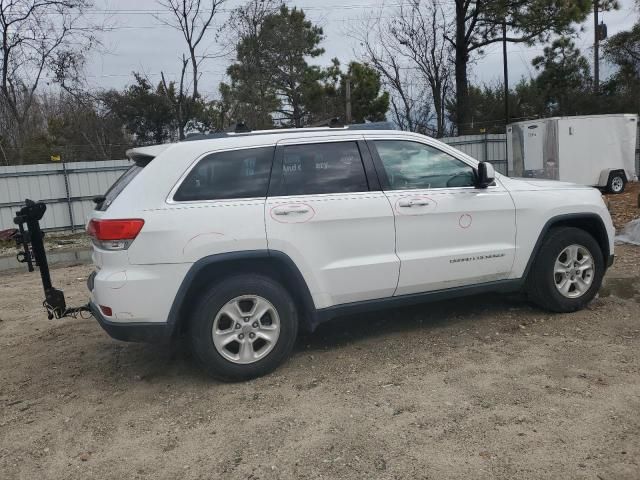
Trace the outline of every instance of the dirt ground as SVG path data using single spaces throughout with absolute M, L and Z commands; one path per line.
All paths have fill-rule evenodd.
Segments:
M 632 220 L 640 217 L 640 182 L 627 183 L 624 193 L 616 195 L 606 195 L 614 224 L 618 230 Z
M 293 358 L 272 375 L 243 384 L 219 384 L 200 373 L 183 346 L 156 346 L 120 343 L 110 339 L 92 319 L 47 321 L 40 305 L 38 275 L 21 273 L 0 279 L 0 470 L 2 478 L 205 478 L 430 478 L 530 478 L 640 479 L 640 247 L 618 247 L 619 262 L 608 274 L 603 291 L 587 310 L 567 315 L 550 315 L 514 298 L 490 296 L 381 312 L 364 317 L 339 319 L 300 339 Z M 76 304 L 86 298 L 84 282 L 90 266 L 54 269 L 54 279 Z
M 224 384 L 208 379 L 196 366 L 185 345 L 152 345 L 120 343 L 109 338 L 92 318 L 48 321 L 41 306 L 39 275 L 20 272 L 0 275 L 0 479 L 120 479 L 125 478 L 184 479 L 356 479 L 640 479 L 640 247 L 618 246 L 616 264 L 608 273 L 599 296 L 585 311 L 556 316 L 527 305 L 519 297 L 484 296 L 338 319 L 299 339 L 293 358 L 271 375 L 246 383 Z M 80 265 L 53 269 L 54 282 L 67 293 L 70 305 L 86 301 L 85 280 L 92 267 Z

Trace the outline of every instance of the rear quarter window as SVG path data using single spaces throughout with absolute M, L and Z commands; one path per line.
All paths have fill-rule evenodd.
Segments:
M 177 190 L 173 198 L 174 201 L 198 201 L 266 197 L 274 150 L 275 147 L 260 147 L 254 148 L 222 152 L 211 154 L 201 159 L 189 173 Z
M 96 200 L 96 205 L 95 210 L 100 211 L 106 211 L 117 197 L 126 187 L 143 169 L 145 164 L 134 163 L 125 173 L 124 172 L 108 190 L 100 201 Z

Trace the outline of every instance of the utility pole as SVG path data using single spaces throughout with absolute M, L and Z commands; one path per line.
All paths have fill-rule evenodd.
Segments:
M 599 0 L 593 0 L 594 16 L 594 94 L 598 95 L 599 91 L 599 47 L 600 35 L 598 19 L 599 9 Z
M 508 127 L 510 114 L 509 109 L 509 91 L 508 70 L 507 47 L 507 32 L 506 19 L 504 19 L 502 24 L 503 42 L 503 61 L 504 83 L 504 97 L 505 119 L 505 163 L 506 167 L 505 174 L 508 174 L 508 157 L 509 157 L 507 136 L 508 134 Z M 487 142 L 487 138 L 485 134 L 485 162 L 487 159 L 486 154 Z
M 351 104 L 351 84 L 350 77 L 347 76 L 345 88 L 346 86 L 345 95 L 346 99 L 345 114 L 345 124 L 351 124 L 352 119 Z
M 505 132 L 506 130 L 506 125 L 508 125 L 510 113 L 509 112 L 509 88 L 508 73 L 507 50 L 507 33 L 506 20 L 503 20 L 502 28 L 503 34 L 503 61 L 504 83 L 504 98 L 505 120 Z

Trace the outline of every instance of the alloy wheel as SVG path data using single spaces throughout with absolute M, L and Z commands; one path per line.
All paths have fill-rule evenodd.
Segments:
M 266 299 L 257 295 L 242 295 L 227 302 L 218 312 L 213 322 L 212 335 L 214 345 L 216 349 L 225 359 L 237 364 L 245 364 L 254 363 L 269 354 L 276 344 L 280 333 L 280 320 L 276 308 Z
M 595 268 L 593 257 L 587 249 L 582 245 L 572 244 L 562 250 L 555 261 L 554 272 L 554 279 L 555 285 L 560 294 L 567 298 L 578 298 L 587 292 L 591 285 L 594 278 Z

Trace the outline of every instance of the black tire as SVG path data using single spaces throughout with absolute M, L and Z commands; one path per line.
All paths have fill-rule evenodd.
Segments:
M 600 246 L 590 234 L 583 230 L 571 227 L 558 227 L 550 230 L 545 237 L 539 250 L 527 278 L 527 290 L 528 298 L 541 308 L 560 313 L 577 311 L 585 307 L 594 297 L 600 288 L 605 271 L 605 265 L 603 255 Z M 555 262 L 564 249 L 575 244 L 584 247 L 592 257 L 594 266 L 593 278 L 589 287 L 582 295 L 576 298 L 568 298 L 559 292 L 554 274 Z
M 255 274 L 246 274 L 233 276 L 211 286 L 203 295 L 196 307 L 190 320 L 189 331 L 190 343 L 195 357 L 209 375 L 221 381 L 242 381 L 262 376 L 274 370 L 290 355 L 296 339 L 298 330 L 298 319 L 294 301 L 283 286 L 269 277 Z M 262 358 L 253 363 L 243 364 L 235 363 L 221 355 L 214 344 L 212 331 L 215 319 L 220 309 L 233 299 L 245 295 L 258 295 L 271 303 L 276 310 L 280 323 L 280 332 L 273 348 Z
M 625 176 L 621 173 L 614 173 L 616 172 L 610 174 L 607 184 L 607 192 L 614 194 L 618 194 L 623 193 L 626 185 L 626 180 Z

